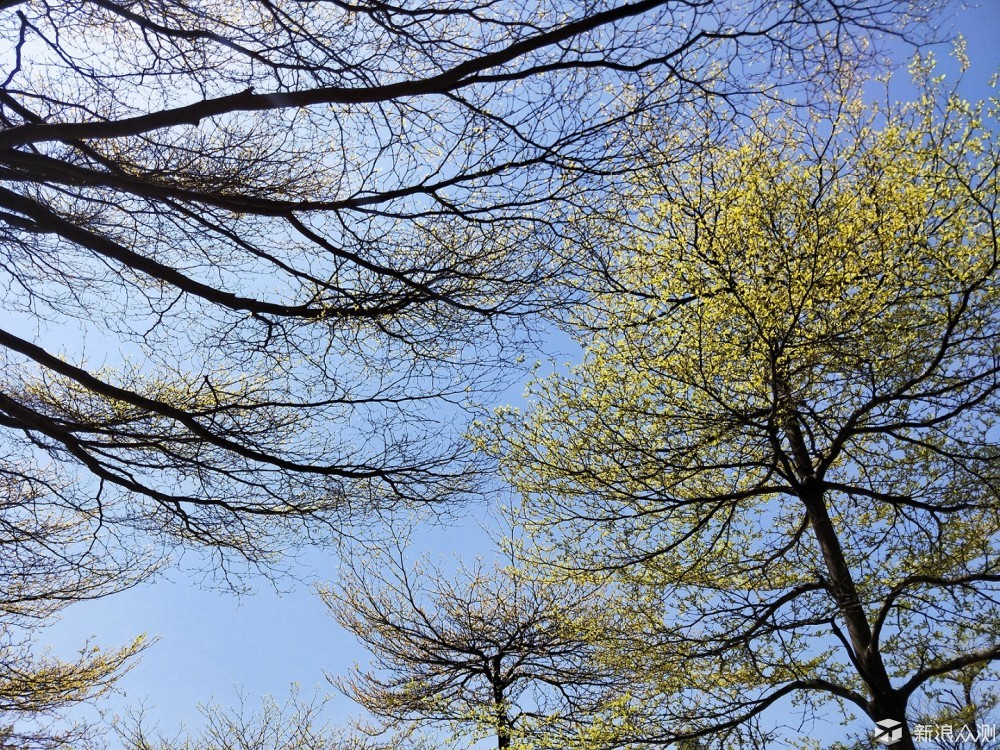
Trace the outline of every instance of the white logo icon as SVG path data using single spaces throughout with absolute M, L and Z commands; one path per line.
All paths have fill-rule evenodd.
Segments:
M 903 736 L 903 731 L 901 722 L 890 719 L 884 719 L 875 723 L 882 729 L 875 733 L 874 739 L 878 742 L 887 745 L 893 744 L 901 740 Z

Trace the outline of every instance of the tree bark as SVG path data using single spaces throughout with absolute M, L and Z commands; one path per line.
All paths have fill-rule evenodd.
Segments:
M 813 533 L 823 557 L 828 577 L 828 589 L 846 626 L 856 668 L 868 690 L 868 713 L 875 722 L 889 719 L 900 723 L 900 727 L 886 728 L 888 732 L 902 730 L 901 738 L 887 745 L 895 750 L 916 750 L 905 716 L 905 701 L 893 687 L 836 531 L 828 511 L 822 482 L 817 476 L 797 415 L 793 412 L 785 421 L 784 432 L 790 446 L 798 482 L 797 493 L 806 510 Z M 775 394 L 779 402 L 787 405 L 791 400 L 790 388 L 782 378 L 775 378 Z
M 491 664 L 493 699 L 497 730 L 497 750 L 507 750 L 511 743 L 511 731 L 510 720 L 505 702 L 504 690 L 505 686 L 502 680 L 502 656 L 498 654 L 491 658 Z

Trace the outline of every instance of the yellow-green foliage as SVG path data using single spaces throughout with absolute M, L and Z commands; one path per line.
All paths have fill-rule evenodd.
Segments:
M 0 674 L 0 712 L 46 713 L 81 701 L 93 699 L 107 692 L 113 682 L 120 677 L 136 663 L 134 659 L 147 645 L 146 637 L 140 636 L 127 646 L 112 650 L 104 650 L 94 647 L 86 647 L 74 661 L 63 661 L 45 656 L 28 661 L 16 648 L 4 646 L 0 651 L 5 669 Z
M 641 664 L 661 690 L 686 690 L 675 724 L 730 720 L 782 686 L 823 679 L 863 698 L 867 687 L 841 649 L 842 605 L 826 587 L 828 565 L 807 522 L 803 486 L 820 493 L 890 675 L 903 681 L 957 656 L 948 634 L 961 626 L 984 655 L 993 647 L 999 622 L 989 599 L 995 592 L 1000 508 L 996 419 L 1000 406 L 1000 296 L 996 216 L 998 152 L 993 136 L 998 101 L 971 104 L 946 91 L 926 58 L 912 67 L 924 95 L 915 103 L 883 110 L 863 104 L 857 91 L 831 96 L 829 112 L 809 117 L 776 107 L 759 113 L 754 134 L 731 144 L 710 144 L 674 171 L 639 176 L 628 204 L 591 230 L 607 238 L 619 286 L 579 314 L 586 360 L 567 375 L 556 374 L 532 384 L 528 411 L 502 410 L 494 423 L 494 441 L 480 434 L 480 445 L 500 456 L 506 475 L 525 496 L 525 517 L 543 559 L 579 572 L 607 568 L 656 603 L 657 616 L 639 615 L 630 655 L 611 659 Z
M 62 721 L 58 718 L 64 710 L 74 705 L 96 699 L 107 693 L 113 683 L 137 664 L 137 657 L 149 643 L 143 635 L 121 648 L 106 650 L 88 646 L 81 650 L 77 658 L 69 661 L 32 653 L 29 642 L 12 642 L 4 627 L 5 642 L 0 645 L 0 740 L 7 746 L 30 750 L 60 750 L 84 746 L 85 741 L 94 739 L 94 729 L 85 723 Z

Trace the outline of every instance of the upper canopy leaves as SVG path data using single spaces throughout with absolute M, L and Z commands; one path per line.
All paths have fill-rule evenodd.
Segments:
M 761 112 L 759 132 L 733 146 L 709 145 L 685 165 L 639 177 L 628 210 L 596 230 L 618 247 L 617 291 L 581 313 L 587 359 L 568 376 L 556 375 L 536 383 L 528 412 L 503 412 L 498 450 L 508 474 L 527 497 L 526 521 L 557 565 L 579 571 L 608 569 L 661 604 L 662 623 L 637 627 L 630 659 L 656 661 L 657 688 L 682 691 L 656 710 L 674 738 L 754 725 L 754 717 L 784 696 L 832 695 L 879 719 L 904 720 L 909 698 L 936 676 L 1000 657 L 996 608 L 1000 503 L 996 422 L 1000 405 L 1000 266 L 996 218 L 998 152 L 988 123 L 995 123 L 997 104 L 971 105 L 943 91 L 920 61 L 926 94 L 919 103 L 884 113 L 862 105 L 851 92 L 839 99 L 833 115 L 802 120 L 791 110 Z M 621 240 L 623 215 L 638 225 Z

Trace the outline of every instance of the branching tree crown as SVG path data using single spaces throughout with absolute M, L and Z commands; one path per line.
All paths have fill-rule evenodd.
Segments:
M 595 660 L 596 649 L 586 634 L 607 623 L 598 587 L 533 581 L 510 567 L 487 566 L 481 561 L 452 573 L 421 563 L 407 562 L 402 548 L 351 564 L 336 586 L 323 587 L 320 594 L 340 624 L 360 640 L 373 656 L 371 668 L 337 681 L 339 687 L 381 723 L 370 730 L 379 734 L 391 731 L 409 743 L 423 731 L 444 730 L 458 748 L 491 736 L 499 749 L 600 747 L 591 741 L 604 723 L 619 721 L 626 715 L 628 684 Z
M 789 700 L 805 709 L 829 698 L 874 720 L 912 721 L 911 704 L 936 678 L 999 658 L 1000 484 L 997 419 L 1000 408 L 1000 259 L 997 242 L 998 151 L 994 136 L 998 102 L 974 106 L 943 90 L 926 59 L 913 66 L 923 88 L 922 101 L 883 113 L 862 105 L 853 92 L 839 96 L 835 117 L 804 119 L 794 111 L 763 112 L 760 132 L 732 147 L 709 146 L 686 166 L 643 176 L 631 198 L 643 228 L 619 243 L 617 275 L 628 289 L 585 311 L 587 359 L 568 376 L 554 375 L 532 387 L 533 405 L 524 416 L 513 409 L 500 415 L 498 451 L 510 478 L 526 496 L 526 517 L 553 561 L 571 569 L 615 571 L 664 614 L 659 624 L 642 623 L 628 658 L 645 666 L 664 697 L 656 711 L 672 730 L 651 737 L 660 744 L 745 730 Z M 604 229 L 609 242 L 622 235 L 617 223 Z M 914 747 L 908 733 L 898 747 Z
M 4 67 L 0 74 L 0 273 L 6 312 L 0 331 L 0 423 L 26 477 L 51 460 L 79 468 L 93 508 L 111 522 L 243 554 L 266 565 L 281 546 L 324 533 L 317 519 L 336 525 L 380 503 L 441 501 L 462 492 L 458 441 L 449 440 L 441 403 L 463 403 L 474 379 L 497 360 L 495 348 L 515 320 L 558 302 L 551 283 L 572 267 L 558 249 L 563 208 L 634 163 L 636 142 L 616 135 L 641 110 L 671 113 L 698 96 L 736 104 L 764 83 L 822 74 L 841 56 L 863 49 L 850 41 L 876 30 L 898 30 L 912 3 L 890 0 L 689 3 L 670 0 L 615 2 L 389 3 L 371 0 L 304 3 L 269 0 L 134 3 L 111 0 L 16 2 L 0 3 Z
M 317 695 L 310 697 L 302 696 L 298 685 L 293 685 L 287 698 L 281 702 L 271 696 L 263 696 L 258 707 L 249 706 L 246 697 L 241 695 L 236 706 L 229 708 L 213 704 L 198 707 L 205 723 L 197 735 L 166 737 L 149 724 L 141 711 L 128 717 L 118 728 L 118 738 L 124 750 L 389 750 L 374 748 L 359 738 L 353 738 L 325 722 L 323 716 L 328 700 Z
M 27 482 L 19 474 L 0 471 L 0 682 L 0 746 L 31 750 L 61 749 L 94 736 L 90 725 L 61 721 L 63 710 L 106 693 L 116 679 L 133 667 L 146 642 L 142 637 L 120 649 L 103 650 L 84 643 L 77 658 L 66 662 L 40 652 L 37 643 L 39 631 L 71 602 L 103 596 L 135 585 L 142 574 L 150 571 L 150 560 L 136 557 L 131 550 L 109 546 L 115 540 L 95 533 L 100 521 L 71 510 L 75 497 L 50 474 L 45 482 Z

